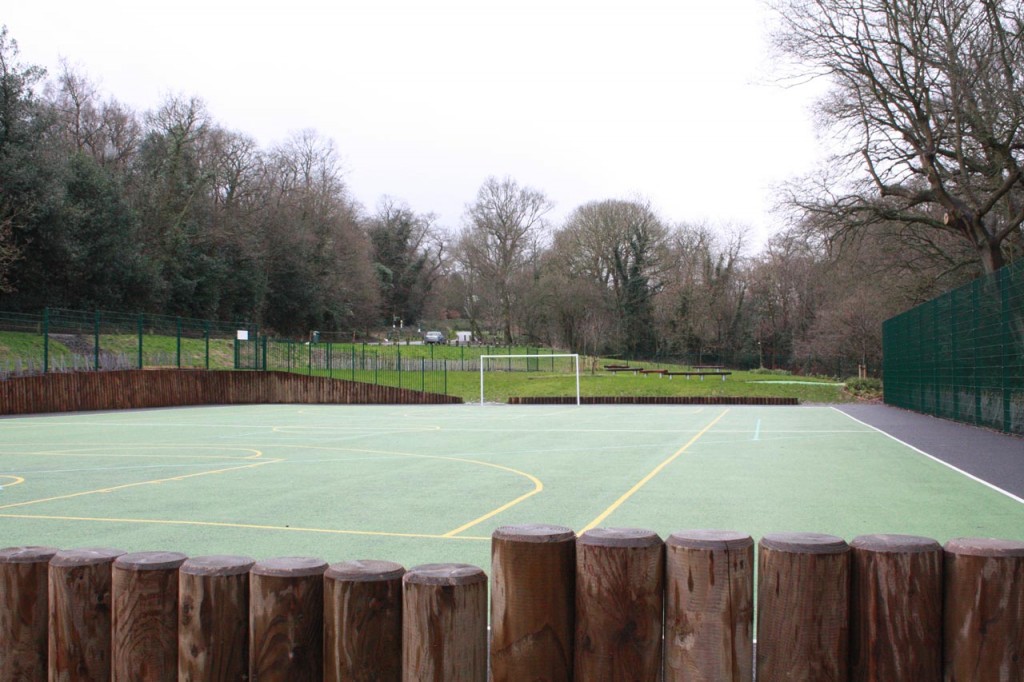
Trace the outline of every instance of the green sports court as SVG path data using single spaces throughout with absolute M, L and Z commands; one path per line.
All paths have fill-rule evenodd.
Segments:
M 262 405 L 160 409 L 0 418 L 0 545 L 105 546 L 131 551 L 166 550 L 190 554 L 246 554 L 254 557 L 315 556 L 329 560 L 386 559 L 408 566 L 432 562 L 462 562 L 488 567 L 492 530 L 503 525 L 538 523 L 565 525 L 579 532 L 594 527 L 643 527 L 666 536 L 681 529 L 714 528 L 743 531 L 757 538 L 769 532 L 804 531 L 835 534 L 848 540 L 866 533 L 916 534 L 944 541 L 964 535 L 1024 540 L 1024 499 L 950 466 L 834 407 L 662 406 L 366 406 Z M 1000 435 L 1013 447 L 1020 439 Z

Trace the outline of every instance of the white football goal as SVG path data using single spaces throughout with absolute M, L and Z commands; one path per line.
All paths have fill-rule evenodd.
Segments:
M 521 371 L 529 369 L 531 371 L 542 371 L 549 363 L 554 367 L 554 360 L 560 358 L 572 358 L 572 372 L 575 376 L 575 388 L 576 404 L 580 406 L 580 385 L 579 354 L 523 354 L 521 355 L 480 355 L 480 404 L 484 405 L 485 385 L 485 376 L 488 369 L 506 371 Z

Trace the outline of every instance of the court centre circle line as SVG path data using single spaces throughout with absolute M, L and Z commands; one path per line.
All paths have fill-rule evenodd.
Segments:
M 481 523 L 543 491 L 544 487 L 543 483 L 540 479 L 533 475 L 507 466 L 465 458 L 394 451 L 384 451 L 356 448 L 338 448 L 294 445 L 281 447 L 348 452 L 361 452 L 391 456 L 459 462 L 492 468 L 512 473 L 525 478 L 535 485 L 532 490 L 463 525 L 449 531 L 441 536 L 450 538 Z
M 4 505 L 0 505 L 0 510 L 15 508 L 48 502 L 69 499 L 93 494 L 108 493 L 139 486 L 184 480 L 201 476 L 217 474 L 257 467 L 280 462 L 285 460 L 279 459 L 257 461 L 250 464 L 165 478 L 138 482 L 57 496 L 26 501 Z

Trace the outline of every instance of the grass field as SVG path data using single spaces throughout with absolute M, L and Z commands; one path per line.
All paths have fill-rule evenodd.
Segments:
M 636 375 L 629 373 L 612 373 L 597 371 L 580 373 L 580 391 L 583 396 L 708 396 L 793 397 L 805 403 L 834 403 L 852 400 L 852 396 L 844 392 L 842 382 L 811 377 L 780 376 L 738 371 L 734 372 L 724 381 L 719 377 L 691 378 L 676 377 L 671 379 L 654 375 Z M 488 372 L 485 378 L 485 398 L 487 402 L 507 402 L 508 396 L 563 396 L 575 394 L 574 378 L 564 374 L 513 372 Z M 480 377 L 478 372 L 448 372 L 448 393 L 462 397 L 467 402 L 480 402 Z
M 749 372 L 734 372 L 725 382 L 716 377 L 686 379 L 626 374 L 588 373 L 580 376 L 580 392 L 582 396 L 713 396 L 792 397 L 803 403 L 838 403 L 856 400 L 855 396 L 845 391 L 842 382 L 812 377 L 770 376 Z M 399 386 L 405 388 L 438 392 L 461 397 L 466 403 L 479 403 L 481 399 L 480 375 L 478 371 L 448 371 L 444 374 L 414 371 L 403 372 L 400 377 L 393 371 L 379 374 L 371 370 L 315 371 L 311 374 L 339 379 Z M 575 396 L 575 376 L 563 373 L 488 371 L 485 376 L 484 401 L 490 403 L 506 403 L 510 397 L 562 397 Z
M 452 560 L 488 567 L 490 533 L 501 524 L 558 523 L 579 531 L 596 526 L 645 527 L 662 535 L 688 528 L 728 528 L 759 536 L 772 531 L 823 531 L 849 539 L 863 533 L 911 533 L 947 540 L 961 535 L 1024 539 L 1024 504 L 928 458 L 831 407 L 478 407 L 347 407 L 295 405 L 173 409 L 0 419 L 0 545 L 113 546 L 128 550 L 174 550 L 190 554 L 239 553 L 255 556 L 306 555 L 334 561 L 359 558 L 389 559 L 407 565 Z

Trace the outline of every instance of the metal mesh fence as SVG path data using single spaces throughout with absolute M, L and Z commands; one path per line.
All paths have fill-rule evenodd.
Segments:
M 398 346 L 383 346 L 376 344 L 348 344 L 299 342 L 264 338 L 262 342 L 265 369 L 300 373 L 425 392 L 447 394 L 448 361 L 444 359 L 429 359 L 421 352 L 413 352 Z
M 950 292 L 886 321 L 883 326 L 885 403 L 951 419 L 1024 435 L 1024 262 L 1019 262 Z
M 485 345 L 463 346 L 440 344 L 398 344 L 310 342 L 264 338 L 259 343 L 262 369 L 295 372 L 434 393 L 449 394 L 449 372 L 479 372 L 481 355 L 554 354 L 555 350 L 515 346 L 498 347 Z M 524 361 L 509 359 L 506 371 L 551 372 L 564 370 L 554 357 L 533 357 Z M 490 364 L 504 369 L 501 359 L 492 358 Z
M 480 355 L 555 354 L 554 350 L 522 346 L 498 347 L 485 345 L 326 343 L 274 339 L 260 335 L 255 324 L 222 322 L 156 315 L 50 309 L 38 314 L 0 312 L 0 379 L 52 372 L 158 368 L 239 369 L 287 371 L 448 395 L 449 372 L 479 372 Z M 508 371 L 556 371 L 556 360 L 542 357 L 508 364 Z
M 258 369 L 257 327 L 250 323 L 230 323 L 155 315 L 57 309 L 48 309 L 39 314 L 0 312 L 0 377 L 39 374 L 51 372 L 153 368 Z

